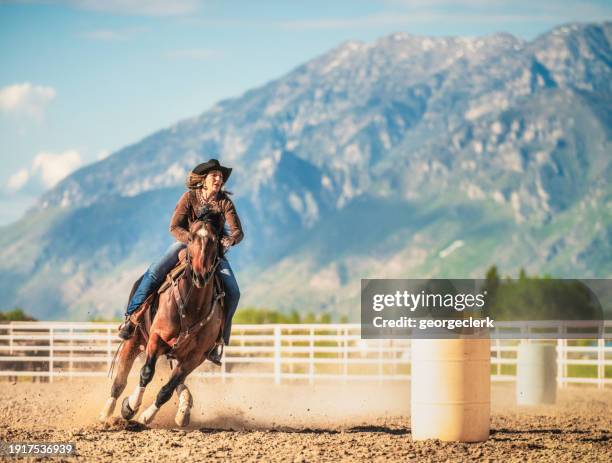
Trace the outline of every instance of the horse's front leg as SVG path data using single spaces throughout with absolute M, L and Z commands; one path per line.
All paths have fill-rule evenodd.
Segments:
M 190 421 L 190 413 L 193 403 L 193 399 L 191 394 L 188 388 L 183 382 L 176 387 L 176 391 L 179 401 L 177 412 L 175 418 L 175 422 L 179 427 L 183 427 L 188 425 Z
M 177 386 L 184 381 L 184 375 L 177 366 L 173 371 L 170 379 L 160 390 L 154 403 L 149 406 L 145 411 L 143 411 L 138 420 L 141 424 L 147 425 L 151 423 L 161 406 L 169 400 Z
M 177 365 L 173 370 L 170 380 L 162 387 L 157 396 L 155 403 L 145 410 L 139 418 L 139 421 L 145 425 L 151 422 L 162 405 L 168 402 L 176 389 L 179 396 L 179 410 L 175 419 L 179 426 L 186 426 L 189 422 L 189 416 L 192 403 L 191 393 L 183 383 L 185 379 L 196 367 L 202 363 L 202 356 L 192 353 L 188 359 L 183 362 L 179 361 Z
M 160 354 L 160 350 L 161 340 L 156 333 L 152 333 L 146 347 L 146 359 L 140 373 L 140 379 L 139 384 L 134 390 L 131 395 L 125 398 L 122 404 L 122 414 L 123 418 L 129 420 L 135 415 L 141 405 L 146 387 L 153 378 L 157 359 Z

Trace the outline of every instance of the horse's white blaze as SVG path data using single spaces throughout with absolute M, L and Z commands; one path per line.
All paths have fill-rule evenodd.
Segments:
M 145 425 L 149 424 L 154 418 L 159 409 L 154 403 L 146 409 L 140 416 L 138 420 L 141 423 Z
M 176 389 L 177 394 L 179 399 L 178 409 L 175 417 L 175 421 L 177 425 L 181 427 L 185 426 L 189 424 L 190 416 L 190 410 L 192 406 L 192 396 L 189 390 L 184 384 L 180 384 Z
M 197 235 L 198 235 L 203 238 L 206 238 L 208 235 L 208 231 L 204 228 L 202 228 L 197 231 Z
M 115 407 L 116 403 L 116 399 L 112 397 L 108 398 L 106 403 L 99 415 L 99 420 L 101 421 L 105 421 L 113 414 Z
M 136 386 L 136 387 L 130 396 L 129 395 L 128 403 L 130 407 L 133 411 L 135 411 L 140 407 L 145 390 L 145 388 L 143 387 Z

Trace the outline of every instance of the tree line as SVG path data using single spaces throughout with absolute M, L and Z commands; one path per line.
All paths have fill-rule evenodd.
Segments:
M 501 278 L 496 266 L 491 266 L 487 272 L 485 278 L 485 288 L 487 292 L 487 299 L 486 308 L 487 314 L 499 321 L 544 320 L 601 320 L 604 315 L 601 303 L 590 288 L 580 281 L 575 279 L 554 279 L 548 275 L 540 276 L 528 276 L 524 269 L 520 270 L 518 278 Z
M 486 271 L 484 288 L 487 292 L 486 313 L 499 321 L 538 320 L 600 320 L 604 315 L 601 305 L 591 290 L 579 280 L 554 279 L 548 275 L 541 276 L 528 276 L 524 269 L 520 270 L 518 278 L 501 277 L 496 266 L 492 266 Z M 349 319 L 345 314 L 335 318 L 330 312 L 315 313 L 311 311 L 303 313 L 296 310 L 285 312 L 270 308 L 252 307 L 241 307 L 234 316 L 233 323 L 238 324 L 295 324 L 318 323 L 328 324 L 334 322 L 346 323 Z M 36 319 L 29 315 L 19 306 L 6 311 L 0 311 L 0 321 L 32 321 Z M 107 318 L 98 315 L 89 317 L 89 321 L 116 322 L 121 320 L 117 317 Z

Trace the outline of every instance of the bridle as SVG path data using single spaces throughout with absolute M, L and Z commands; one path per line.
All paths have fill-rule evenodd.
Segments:
M 218 250 L 215 250 L 215 254 L 214 258 L 215 262 L 211 269 L 202 276 L 194 271 L 191 263 L 191 259 L 189 253 L 187 253 L 187 269 L 190 275 L 192 284 L 190 290 L 194 287 L 201 288 L 205 286 L 214 274 L 221 260 L 218 256 Z
M 173 282 L 173 292 L 176 303 L 178 307 L 180 326 L 180 333 L 179 338 L 172 348 L 175 349 L 183 335 L 186 339 L 193 332 L 201 328 L 208 323 L 215 313 L 216 301 L 224 296 L 224 292 L 220 292 L 213 301 L 212 308 L 202 319 L 197 320 L 190 326 L 185 327 L 184 322 L 186 317 L 185 308 L 188 306 L 194 287 L 200 288 L 204 288 L 214 276 L 215 272 L 221 261 L 219 254 L 218 236 L 213 236 L 214 252 L 214 263 L 211 269 L 203 275 L 197 274 L 193 269 L 191 256 L 187 248 L 186 259 L 187 265 L 183 277 L 188 287 L 187 294 L 183 297 L 181 294 L 180 287 L 175 279 Z M 199 218 L 206 224 L 213 222 L 209 214 L 205 214 Z M 204 229 L 206 234 L 199 233 L 202 229 L 201 227 L 196 234 L 202 241 L 207 235 L 208 231 Z M 204 248 L 202 248 L 201 266 L 204 267 L 204 261 L 205 257 Z
M 214 246 L 213 267 L 203 275 L 196 273 L 193 269 L 191 256 L 188 249 L 186 255 L 187 267 L 191 280 L 192 284 L 190 287 L 189 294 L 194 286 L 200 288 L 205 286 L 214 274 L 220 262 L 219 253 L 219 247 L 217 244 L 218 238 L 216 235 L 213 239 Z M 202 219 L 204 224 L 208 224 L 212 222 L 207 213 Z M 195 233 L 202 241 L 206 236 L 201 234 L 202 228 Z M 200 265 L 204 268 L 205 253 L 202 252 Z M 207 235 L 208 231 L 204 229 Z

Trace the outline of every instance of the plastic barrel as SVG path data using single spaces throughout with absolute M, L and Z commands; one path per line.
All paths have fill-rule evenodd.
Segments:
M 415 339 L 412 343 L 411 406 L 411 431 L 413 440 L 438 439 L 445 441 L 476 442 L 488 440 L 490 428 L 490 339 L 445 339 L 441 340 Z
M 517 362 L 516 400 L 518 405 L 531 405 L 554 404 L 556 400 L 557 378 L 556 345 L 522 343 L 518 346 Z

